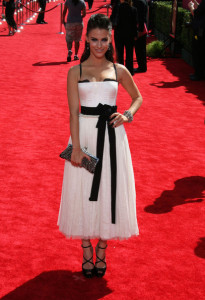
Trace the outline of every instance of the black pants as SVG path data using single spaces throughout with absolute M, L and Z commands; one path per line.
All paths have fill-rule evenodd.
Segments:
M 135 42 L 135 49 L 136 57 L 138 65 L 138 68 L 146 71 L 147 70 L 147 66 L 146 49 L 146 34 L 141 37 L 138 38 Z
M 202 77 L 204 76 L 205 66 L 205 29 L 202 36 L 197 36 L 197 39 L 193 38 L 192 51 L 192 55 L 195 72 L 195 75 Z
M 14 3 L 7 2 L 6 5 L 5 14 L 6 20 L 8 25 L 15 29 L 17 29 L 17 27 L 16 23 L 14 19 L 14 15 L 15 7 Z
M 125 47 L 126 56 L 126 60 L 125 65 L 126 67 L 130 72 L 133 76 L 133 53 L 134 41 L 134 37 L 125 36 L 121 36 L 119 33 L 115 32 L 114 35 L 115 45 L 117 58 L 117 62 L 124 65 L 124 49 Z
M 90 10 L 91 9 L 93 4 L 93 0 L 88 0 L 88 5 Z
M 46 7 L 46 0 L 38 0 L 41 10 L 42 11 L 45 11 Z M 42 13 L 40 12 L 38 15 L 37 21 L 35 22 L 39 23 L 43 21 L 44 21 L 44 15 L 45 13 L 44 12 Z

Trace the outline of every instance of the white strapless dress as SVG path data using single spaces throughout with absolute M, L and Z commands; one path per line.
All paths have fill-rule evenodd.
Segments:
M 106 127 L 101 179 L 97 201 L 89 201 L 92 183 L 93 179 L 93 175 L 83 168 L 73 167 L 70 162 L 65 161 L 65 165 L 60 208 L 59 213 L 58 222 L 59 230 L 67 237 L 86 239 L 100 238 L 104 240 L 115 239 L 125 239 L 139 234 L 136 213 L 136 202 L 135 183 L 132 163 L 130 151 L 126 133 L 123 124 L 115 129 L 116 140 L 117 172 L 116 205 L 116 223 L 112 225 L 111 218 L 111 182 L 110 159 L 108 131 Z M 116 100 L 118 88 L 118 81 L 114 81 L 91 82 L 82 82 L 78 83 L 80 102 L 82 106 L 95 107 L 100 103 L 112 106 L 116 105 Z M 96 156 L 96 152 L 97 134 L 98 130 L 96 126 L 98 120 L 98 116 L 91 116 L 79 114 L 80 138 L 81 147 L 87 147 L 87 151 Z M 73 143 L 70 138 L 68 143 Z

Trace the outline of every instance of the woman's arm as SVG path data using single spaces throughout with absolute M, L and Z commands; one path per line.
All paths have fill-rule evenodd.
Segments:
M 137 112 L 140 107 L 142 103 L 142 97 L 129 71 L 122 65 L 117 64 L 117 71 L 119 84 L 120 82 L 124 88 L 128 93 L 130 96 L 132 100 L 131 104 L 128 110 L 133 116 Z M 113 127 L 117 127 L 121 125 L 125 122 L 128 122 L 128 118 L 125 116 L 119 113 L 114 113 L 111 117 L 111 118 L 116 117 L 109 123 L 114 125 L 113 126 Z
M 78 76 L 79 68 L 80 67 L 76 66 L 71 68 L 68 72 L 67 81 L 67 94 L 69 107 L 70 115 L 70 130 L 72 141 L 73 149 L 71 157 L 71 163 L 75 166 L 80 166 L 80 165 L 82 161 L 83 157 L 90 159 L 81 149 L 80 143 L 79 132 L 79 105 L 78 84 Z
M 70 114 L 70 127 L 72 142 L 74 148 L 80 148 L 79 131 L 79 104 L 78 87 L 78 83 L 77 76 L 76 67 L 71 67 L 68 72 L 67 81 L 67 92 L 68 102 Z

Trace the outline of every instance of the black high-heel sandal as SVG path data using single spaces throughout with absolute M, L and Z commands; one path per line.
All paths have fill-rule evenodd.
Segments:
M 83 275 L 87 278 L 92 278 L 94 276 L 95 272 L 94 264 L 91 260 L 93 259 L 93 254 L 92 256 L 90 259 L 86 259 L 83 254 L 83 257 L 85 261 L 86 262 L 82 263 L 82 268 Z M 93 265 L 93 269 L 87 269 L 83 268 L 84 265 L 86 264 L 89 263 Z M 89 246 L 85 246 L 81 245 L 83 249 L 86 248 L 90 248 L 91 246 L 92 250 L 92 254 L 93 253 L 93 249 L 91 243 Z
M 104 248 L 99 246 L 99 244 L 97 244 L 96 249 L 96 259 L 99 260 L 95 262 L 95 273 L 97 277 L 103 277 L 105 274 L 107 266 L 105 260 L 106 256 L 105 255 L 103 259 L 99 258 L 99 256 L 97 254 L 97 249 L 105 249 L 107 248 L 107 244 Z M 96 267 L 96 263 L 97 264 L 101 262 L 103 262 L 105 266 L 104 268 L 100 268 Z

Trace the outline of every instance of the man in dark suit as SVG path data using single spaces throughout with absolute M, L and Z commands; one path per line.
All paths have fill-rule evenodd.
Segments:
M 146 48 L 147 28 L 146 29 L 147 20 L 148 4 L 146 0 L 133 0 L 133 6 L 137 9 L 138 15 L 138 37 L 135 41 L 135 49 L 136 57 L 138 64 L 138 68 L 133 70 L 136 73 L 147 72 L 147 67 Z
M 205 69 L 205 0 L 202 0 L 200 4 L 195 0 L 194 1 L 194 2 L 190 1 L 188 5 L 189 8 L 193 16 L 193 20 L 192 25 L 194 32 L 194 34 L 192 46 L 192 54 L 195 73 L 190 75 L 190 79 L 196 81 L 205 79 L 204 73 Z
M 39 12 L 38 17 L 36 23 L 39 24 L 47 24 L 47 22 L 45 22 L 44 17 L 45 13 L 44 12 L 46 9 L 46 0 L 38 0 L 41 10 L 41 12 Z
M 126 60 L 125 64 L 127 68 L 133 76 L 133 54 L 134 40 L 137 36 L 137 24 L 138 20 L 137 17 L 137 11 L 133 6 L 132 8 L 129 2 L 131 2 L 128 0 L 120 0 L 120 5 L 116 5 L 114 9 L 117 9 L 116 18 L 113 18 L 114 28 L 114 36 L 117 59 L 117 60 L 120 64 L 124 64 L 124 47 L 126 51 Z

